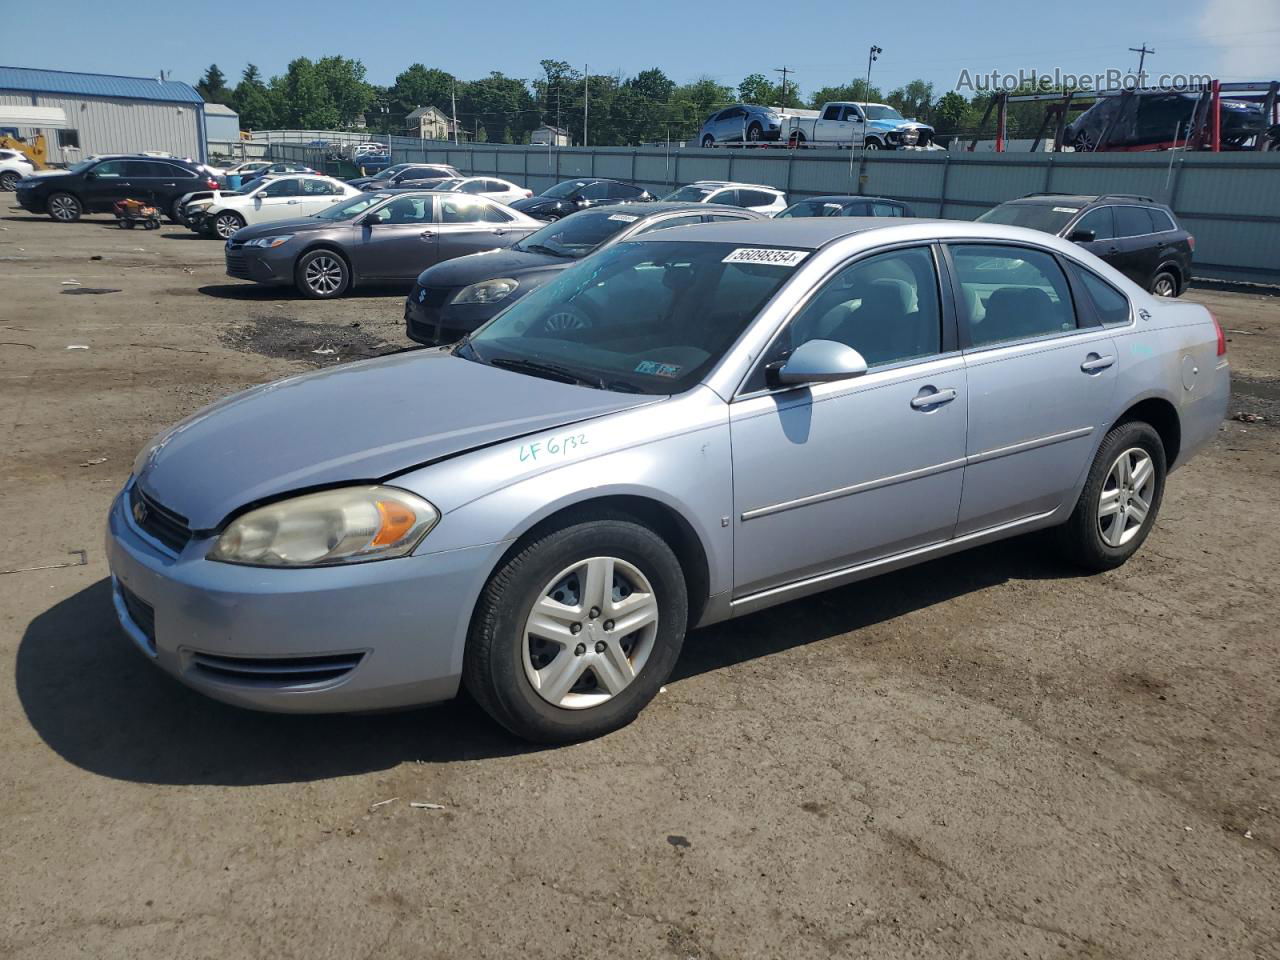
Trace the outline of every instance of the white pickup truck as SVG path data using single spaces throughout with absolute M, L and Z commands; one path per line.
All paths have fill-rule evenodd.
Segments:
M 827 102 L 815 117 L 787 116 L 780 139 L 794 146 L 882 149 L 941 149 L 933 144 L 934 130 L 927 124 L 905 118 L 893 107 L 886 104 L 851 102 Z

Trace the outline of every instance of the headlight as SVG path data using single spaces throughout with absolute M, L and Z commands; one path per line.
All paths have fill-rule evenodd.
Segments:
M 292 239 L 293 235 L 275 235 L 251 240 L 245 243 L 244 246 L 251 247 L 258 247 L 271 249 L 282 245 Z
M 431 504 L 409 492 L 385 486 L 359 486 L 303 495 L 251 511 L 235 519 L 221 535 L 207 558 L 217 561 L 258 566 L 291 567 L 318 566 L 392 558 L 408 555 L 439 520 L 439 513 Z
M 193 211 L 202 211 L 206 210 L 212 205 L 213 201 L 209 200 L 202 201 L 194 201 L 187 204 L 185 209 Z
M 519 284 L 517 280 L 509 278 L 498 278 L 484 281 L 470 285 L 464 288 L 455 295 L 452 302 L 457 304 L 472 303 L 493 303 L 504 299 L 517 289 Z

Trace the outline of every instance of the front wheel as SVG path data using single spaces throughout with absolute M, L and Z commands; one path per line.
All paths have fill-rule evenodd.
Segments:
M 52 219 L 60 222 L 69 223 L 78 221 L 82 213 L 82 206 L 76 197 L 68 193 L 58 192 L 49 197 L 47 204 L 48 213 Z
M 245 220 L 234 212 L 224 212 L 219 214 L 213 219 L 212 228 L 215 235 L 222 240 L 227 240 L 238 230 L 245 226 Z
M 709 133 L 702 138 L 702 142 L 701 144 L 703 148 L 710 148 L 714 146 L 714 138 Z
M 870 151 L 877 151 L 882 149 L 882 144 L 877 138 L 868 138 L 864 143 L 864 149 Z
M 1109 432 L 1100 446 L 1077 504 L 1068 521 L 1058 530 L 1060 543 L 1067 557 L 1081 567 L 1097 572 L 1113 569 L 1125 563 L 1142 545 L 1154 524 L 1162 499 L 1167 469 L 1164 447 L 1158 433 L 1146 422 L 1131 421 L 1118 425 Z
M 757 143 L 761 141 L 763 136 L 762 126 L 754 123 L 749 126 L 747 134 L 747 138 L 749 142 Z
M 11 192 L 16 191 L 17 185 L 21 177 L 17 172 L 11 171 L 7 171 L 0 175 L 0 190 L 7 192 Z
M 305 297 L 312 299 L 330 299 L 338 297 L 345 293 L 350 283 L 350 271 L 344 259 L 336 253 L 330 250 L 321 249 L 310 252 L 300 259 L 296 268 L 295 281 L 298 288 Z
M 464 659 L 463 676 L 468 691 L 493 718 L 517 736 L 536 742 L 572 742 L 602 735 L 628 724 L 657 693 L 678 659 L 687 624 L 688 600 L 682 568 L 668 544 L 653 531 L 624 515 L 604 515 L 599 519 L 578 522 L 539 536 L 500 566 L 491 577 L 475 610 Z

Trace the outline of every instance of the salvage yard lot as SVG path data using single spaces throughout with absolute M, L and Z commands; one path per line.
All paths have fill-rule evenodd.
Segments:
M 172 956 L 441 957 L 1253 957 L 1280 960 L 1280 663 L 1274 645 L 1280 614 L 1280 296 L 1193 289 L 1227 328 L 1238 391 L 1231 410 L 1263 421 L 1227 420 L 1216 444 L 1171 478 L 1159 523 L 1134 561 L 1108 575 L 1082 577 L 1049 558 L 1036 537 L 998 544 L 693 633 L 667 690 L 627 729 L 595 742 L 548 750 L 516 743 L 467 702 L 385 716 L 276 716 L 239 711 L 189 692 L 142 660 L 115 626 L 102 547 L 104 516 L 138 449 L 157 431 L 220 396 L 250 384 L 412 345 L 402 336 L 402 295 L 391 289 L 323 303 L 225 278 L 220 245 L 174 227 L 128 234 L 103 217 L 68 226 L 0 209 L 0 397 L 5 445 L 0 566 L 0 957 L 24 958 Z

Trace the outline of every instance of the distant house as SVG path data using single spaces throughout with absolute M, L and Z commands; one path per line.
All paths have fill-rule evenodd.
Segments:
M 419 107 L 405 117 L 406 135 L 429 140 L 448 140 L 453 138 L 453 129 L 450 119 L 439 108 L 429 105 Z
M 240 139 L 240 127 L 238 114 L 232 109 L 222 104 L 212 103 L 204 103 L 204 114 L 206 138 L 207 143 L 215 143 L 220 145 L 228 143 L 238 143 Z
M 568 130 L 545 124 L 535 129 L 530 135 L 530 144 L 542 145 L 571 146 L 571 139 Z

